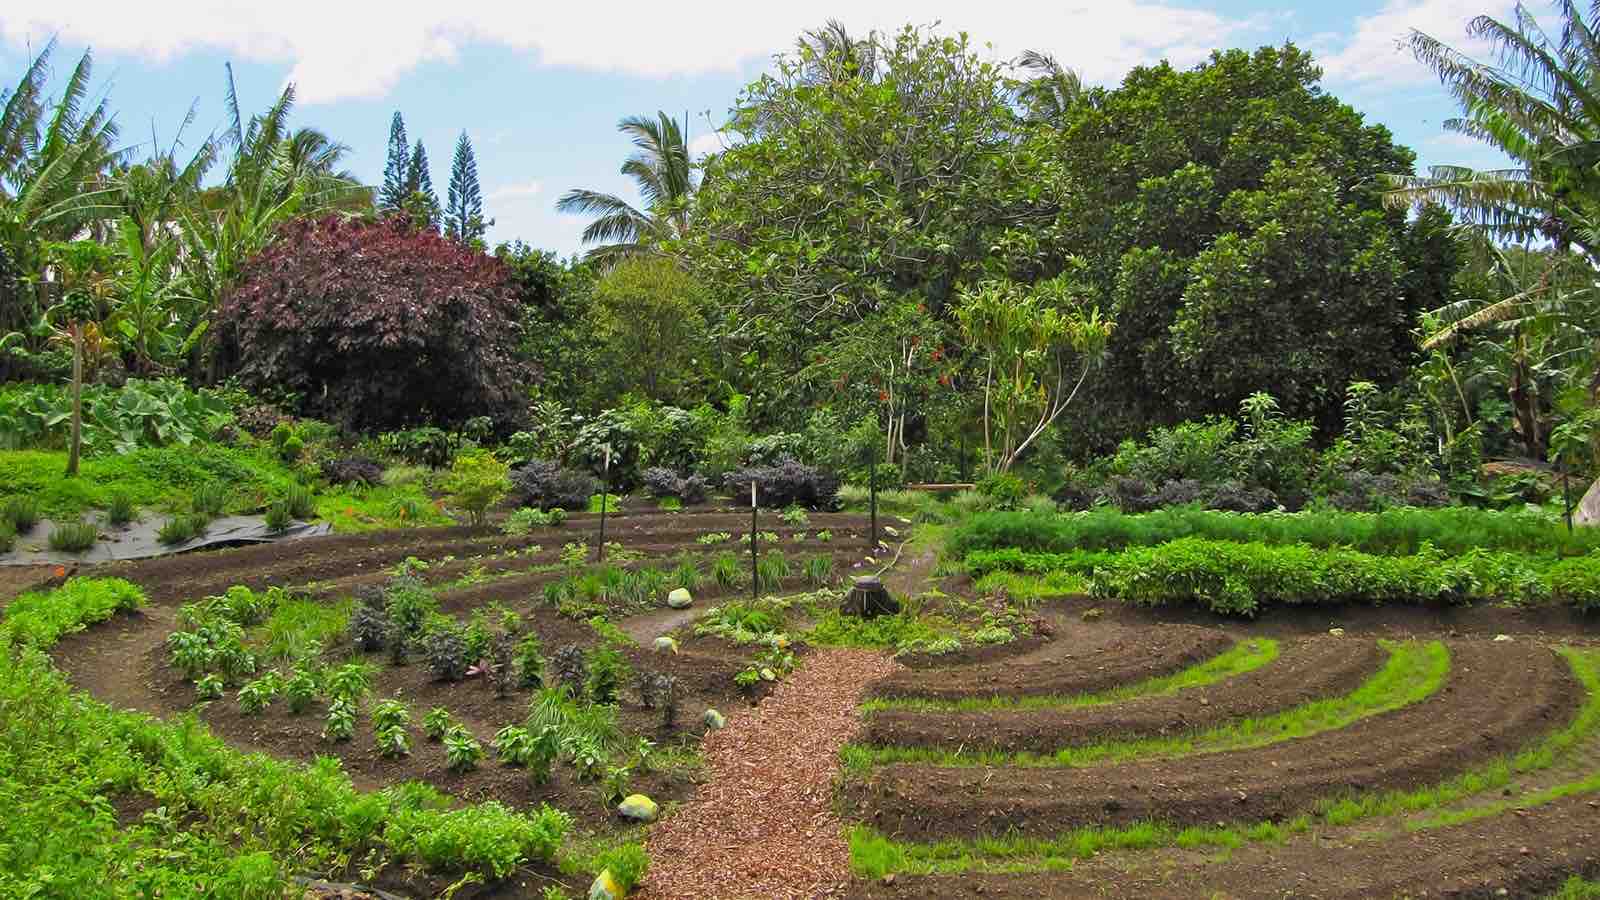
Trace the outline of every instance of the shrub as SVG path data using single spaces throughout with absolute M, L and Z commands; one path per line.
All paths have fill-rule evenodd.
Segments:
M 429 867 L 444 870 L 470 869 L 496 881 L 510 876 L 520 864 L 551 862 L 572 822 L 568 815 L 543 804 L 533 815 L 520 814 L 493 800 L 472 806 L 441 811 L 432 807 L 394 810 L 383 824 L 383 837 L 395 853 Z
M 323 740 L 337 741 L 350 740 L 354 734 L 356 722 L 356 704 L 354 700 L 343 697 L 336 697 L 330 704 L 322 735 Z
M 114 525 L 124 525 L 134 520 L 138 511 L 132 499 L 127 492 L 120 490 L 113 490 L 108 496 L 107 517 L 107 523 Z
M 453 771 L 464 772 L 475 768 L 485 755 L 481 743 L 463 725 L 455 724 L 443 736 L 442 740 L 448 765 Z
M 375 728 L 375 746 L 379 755 L 388 758 L 399 758 L 409 755 L 410 751 L 409 735 L 403 726 L 387 726 Z
M 15 537 L 15 530 L 9 523 L 0 519 L 0 553 L 4 553 L 8 552 L 13 548 Z
M 461 679 L 472 662 L 465 637 L 459 628 L 452 624 L 438 623 L 424 634 L 421 641 L 421 652 L 435 679 L 443 681 L 456 681 Z
M 616 702 L 620 685 L 629 678 L 629 667 L 619 651 L 606 647 L 596 647 L 587 654 L 588 677 L 587 682 L 590 695 L 595 703 L 607 704 Z
M 1019 507 L 1027 493 L 1027 487 L 1020 477 L 1008 472 L 990 474 L 978 482 L 976 486 L 977 493 L 989 498 L 997 509 L 1013 510 Z
M 141 588 L 124 579 L 73 577 L 60 587 L 46 593 L 32 592 L 21 594 L 7 604 L 4 618 L 0 620 L 0 636 L 8 634 L 22 644 L 47 648 L 65 634 L 89 624 L 105 621 L 118 612 L 135 610 L 144 604 L 146 598 Z
M 514 511 L 502 525 L 502 532 L 511 535 L 526 535 L 534 528 L 541 527 L 560 526 L 565 520 L 565 511 L 559 507 L 543 510 L 531 507 L 523 507 Z
M 631 842 L 608 849 L 597 855 L 594 866 L 599 870 L 609 871 L 613 879 L 624 894 L 628 893 L 641 883 L 649 865 L 649 856 L 640 844 Z
M 284 683 L 283 692 L 287 704 L 291 713 L 298 714 L 309 708 L 317 694 L 317 681 L 307 666 L 297 667 L 289 679 Z
M 782 580 L 790 575 L 790 569 L 787 559 L 781 551 L 768 551 L 761 554 L 758 559 L 756 573 L 759 590 L 769 592 L 778 590 L 782 584 Z
M 587 473 L 561 468 L 555 461 L 533 460 L 511 472 L 511 480 L 520 502 L 543 509 L 558 507 L 565 509 L 586 509 L 590 499 L 599 489 L 599 480 Z
M 269 671 L 261 677 L 247 683 L 240 688 L 237 697 L 241 710 L 247 714 L 257 714 L 264 710 L 281 691 L 284 685 L 283 681 L 277 673 Z
M 1270 511 L 1277 506 L 1278 500 L 1272 491 L 1263 487 L 1250 487 L 1238 481 L 1230 480 L 1219 483 L 1211 488 L 1205 502 L 1210 509 L 1246 513 L 1258 513 Z
M 517 642 L 517 649 L 512 655 L 512 665 L 517 671 L 517 684 L 521 687 L 544 687 L 544 647 L 539 643 L 539 635 L 530 633 Z
M 422 422 L 458 424 L 476 416 L 513 417 L 524 369 L 515 359 L 520 313 L 504 263 L 428 229 L 413 229 L 401 216 L 373 223 L 331 216 L 318 220 L 298 220 L 281 228 L 278 239 L 244 265 L 217 317 L 216 332 L 225 335 L 219 357 L 248 389 L 297 395 L 303 412 L 360 430 L 391 428 Z
M 445 485 L 450 495 L 452 505 L 467 512 L 473 525 L 478 526 L 485 524 L 488 508 L 505 496 L 510 487 L 507 465 L 487 451 L 477 450 L 460 453 L 454 461 Z
M 413 429 L 386 433 L 380 436 L 379 444 L 385 452 L 395 455 L 414 466 L 421 466 L 432 469 L 438 469 L 449 465 L 455 451 L 455 442 L 449 433 L 439 428 L 430 426 Z M 386 479 L 387 483 L 396 483 L 390 479 Z
M 744 565 L 739 556 L 730 552 L 725 552 L 717 555 L 713 560 L 711 570 L 712 580 L 721 588 L 726 589 L 736 587 L 744 582 L 746 570 Z
M 519 726 L 506 726 L 496 733 L 493 742 L 493 747 L 498 758 L 507 765 L 524 766 L 535 756 L 535 739 L 526 728 Z
M 97 542 L 99 533 L 97 524 L 91 521 L 80 521 L 74 522 L 64 522 L 54 525 L 48 537 L 48 545 L 54 551 L 70 553 L 81 553 L 90 549 Z
M 326 679 L 327 693 L 335 700 L 344 700 L 353 704 L 370 690 L 371 678 L 369 666 L 358 663 L 348 663 L 333 670 Z
M 576 698 L 583 696 L 588 678 L 587 662 L 581 648 L 576 644 L 569 644 L 560 648 L 550 657 L 550 664 L 556 677 L 557 683 L 568 692 L 569 696 Z
M 802 464 L 790 457 L 771 467 L 750 467 L 730 472 L 725 479 L 725 485 L 739 497 L 749 497 L 751 483 L 755 482 L 758 505 L 770 507 L 787 507 L 796 505 L 818 510 L 830 510 L 836 508 L 839 485 L 838 477 L 815 467 Z
M 681 478 L 671 470 L 663 467 L 652 467 L 644 470 L 641 476 L 642 485 L 647 495 L 654 498 L 678 497 Z
M 371 712 L 371 716 L 375 730 L 381 731 L 390 728 L 404 728 L 410 724 L 410 712 L 404 703 L 394 699 L 388 699 L 375 704 Z
M 425 733 L 430 740 L 440 741 L 450 729 L 453 724 L 447 709 L 443 707 L 434 707 L 424 715 L 422 725 Z
M 1552 567 L 1547 576 L 1551 596 L 1557 601 L 1571 605 L 1585 613 L 1600 608 L 1600 558 L 1592 555 L 1563 560 Z
M 351 484 L 371 486 L 382 483 L 384 468 L 379 462 L 365 456 L 347 456 L 326 461 L 321 464 L 321 475 L 332 485 L 347 485 Z

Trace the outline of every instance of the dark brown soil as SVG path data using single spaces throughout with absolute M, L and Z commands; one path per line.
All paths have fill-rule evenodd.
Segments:
M 889 746 L 992 748 L 1045 753 L 1070 746 L 1108 739 L 1126 739 L 1187 733 L 1236 719 L 1272 714 L 1313 700 L 1347 693 L 1379 669 L 1385 655 L 1373 640 L 1322 636 L 1286 644 L 1271 664 L 1209 686 L 1108 705 L 1074 708 L 929 713 L 911 710 L 882 710 L 869 715 L 862 739 L 867 743 Z
M 1529 643 L 1464 642 L 1453 645 L 1452 673 L 1440 691 L 1425 701 L 1359 721 L 1348 727 L 1251 750 L 1083 768 L 957 768 L 897 764 L 875 771 L 866 781 L 847 784 L 846 798 L 856 817 L 897 838 L 926 841 L 1016 831 L 1032 835 L 1050 835 L 1087 825 L 1116 826 L 1151 819 L 1182 825 L 1235 821 L 1280 820 L 1312 809 L 1318 800 L 1346 792 L 1412 788 L 1435 782 L 1516 748 L 1570 719 L 1583 694 L 1564 660 L 1548 649 Z
M 1600 794 L 1571 797 L 1526 810 L 1514 810 L 1461 825 L 1418 831 L 1379 840 L 1300 840 L 1284 846 L 1258 845 L 1234 851 L 1226 861 L 1212 862 L 1195 855 L 1187 861 L 1113 869 L 1093 859 L 1080 861 L 1070 871 L 1004 875 L 971 873 L 954 876 L 897 876 L 888 881 L 856 882 L 850 896 L 856 900 L 902 900 L 982 897 L 991 900 L 1031 898 L 1240 898 L 1307 898 L 1311 900 L 1362 900 L 1397 897 L 1458 899 L 1546 897 L 1572 875 L 1594 876 L 1600 872 Z
M 1055 637 L 1028 651 L 1001 661 L 914 670 L 897 674 L 872 686 L 868 696 L 955 699 L 968 697 L 1066 695 L 1094 692 L 1175 672 L 1222 652 L 1234 642 L 1222 629 L 1181 625 L 1158 629 L 1132 629 L 1059 621 Z

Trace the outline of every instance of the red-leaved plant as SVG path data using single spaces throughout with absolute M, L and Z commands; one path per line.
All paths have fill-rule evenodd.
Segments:
M 249 389 L 298 392 L 303 413 L 362 429 L 386 429 L 427 423 L 447 426 L 484 414 L 503 421 L 513 416 L 526 368 L 513 357 L 519 338 L 518 309 L 504 263 L 426 230 L 416 230 L 401 217 L 371 223 L 329 217 L 290 223 L 266 250 L 245 265 L 238 285 L 224 301 L 218 321 L 223 362 Z

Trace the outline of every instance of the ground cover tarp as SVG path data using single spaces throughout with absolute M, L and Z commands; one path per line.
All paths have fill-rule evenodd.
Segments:
M 41 519 L 29 533 L 17 535 L 12 551 L 0 554 L 0 565 L 88 564 L 153 557 L 213 546 L 274 542 L 326 534 L 332 530 L 326 523 L 296 523 L 281 531 L 270 531 L 263 516 L 238 516 L 220 517 L 211 521 L 205 534 L 175 545 L 164 545 L 156 535 L 166 520 L 164 516 L 146 515 L 142 520 L 121 526 L 101 525 L 101 537 L 90 550 L 77 554 L 52 551 L 47 541 L 54 523 Z

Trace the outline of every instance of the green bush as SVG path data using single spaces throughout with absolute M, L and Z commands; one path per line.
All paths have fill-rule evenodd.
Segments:
M 192 391 L 179 379 L 150 380 L 130 379 L 120 388 L 86 384 L 82 390 L 82 446 L 86 456 L 131 452 L 141 447 L 185 445 L 210 439 L 216 431 L 233 420 L 233 414 L 220 392 L 207 390 Z M 0 449 L 64 449 L 70 437 L 71 392 L 66 385 L 14 384 L 0 388 Z
M 453 462 L 445 484 L 452 506 L 468 513 L 472 525 L 479 526 L 485 524 L 488 508 L 505 496 L 510 491 L 509 466 L 485 450 L 472 450 L 460 453 Z
M 1551 595 L 1556 601 L 1572 605 L 1581 611 L 1588 612 L 1600 607 L 1600 559 L 1593 555 L 1566 559 L 1552 566 L 1547 576 Z
M 193 515 L 180 514 L 171 517 L 157 532 L 157 537 L 160 543 L 170 545 L 182 543 L 192 539 L 204 533 L 206 529 L 206 521 L 201 517 Z
M 54 525 L 48 537 L 48 545 L 54 551 L 70 553 L 81 553 L 90 549 L 98 540 L 98 525 L 91 521 L 79 521 L 75 522 L 62 522 Z
M 619 887 L 625 894 L 630 892 L 641 883 L 649 865 L 649 858 L 642 845 L 635 843 L 627 843 L 605 850 L 595 857 L 595 866 L 598 871 L 609 871 Z
M 316 515 L 316 508 L 313 490 L 303 485 L 295 484 L 288 487 L 281 502 L 286 506 L 292 519 L 309 519 Z
M 990 499 L 999 510 L 1016 510 L 1022 503 L 1028 492 L 1026 485 L 1020 477 L 1011 473 L 995 473 L 987 476 L 978 482 L 976 486 L 977 493 Z

